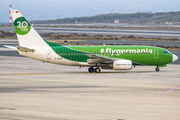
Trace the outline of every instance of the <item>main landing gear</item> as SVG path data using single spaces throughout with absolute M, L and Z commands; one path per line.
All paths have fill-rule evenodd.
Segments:
M 158 65 L 155 69 L 156 72 L 159 72 L 160 70 L 158 67 Z
M 95 73 L 93 72 L 98 73 L 102 72 L 100 71 L 102 70 L 98 67 L 94 69 L 95 68 L 91 67 L 87 70 L 91 73 Z

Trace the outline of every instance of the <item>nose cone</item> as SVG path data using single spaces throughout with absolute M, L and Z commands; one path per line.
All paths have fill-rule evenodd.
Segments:
M 176 61 L 177 59 L 178 61 L 178 57 L 177 56 L 173 54 L 173 57 L 172 62 Z

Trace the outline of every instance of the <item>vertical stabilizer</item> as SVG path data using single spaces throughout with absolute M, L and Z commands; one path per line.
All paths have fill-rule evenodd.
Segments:
M 40 47 L 44 47 L 48 46 L 44 40 L 42 38 L 36 31 L 29 23 L 22 15 L 18 10 L 11 10 L 12 17 L 13 19 L 14 25 L 18 39 L 19 43 L 20 46 L 29 48 Z

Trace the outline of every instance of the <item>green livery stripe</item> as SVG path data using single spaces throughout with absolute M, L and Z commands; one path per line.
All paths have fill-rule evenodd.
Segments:
M 110 58 L 121 59 L 131 60 L 134 64 L 141 65 L 162 65 L 173 62 L 172 61 L 172 54 L 170 53 L 166 54 L 165 52 L 169 52 L 168 51 L 162 48 L 150 46 L 69 46 L 69 48 L 81 51 L 85 51 L 89 53 L 95 53 L 93 54 L 100 53 L 105 53 L 100 55 L 105 56 Z M 106 54 L 109 53 L 111 54 Z
M 109 58 L 120 59 L 131 60 L 133 63 L 133 65 L 164 65 L 172 62 L 172 54 L 170 53 L 166 50 L 162 48 L 155 47 L 149 46 L 65 46 L 54 43 L 49 42 L 45 40 L 46 43 L 60 56 L 64 58 L 72 61 L 83 62 L 87 62 L 88 58 L 89 59 L 91 58 L 86 54 L 97 54 L 101 56 L 105 56 Z
M 62 45 L 50 42 L 44 39 L 43 40 L 51 47 L 57 47 L 62 46 Z
M 65 46 L 58 44 L 46 41 L 47 40 L 43 40 L 54 50 L 55 53 L 64 58 L 70 60 L 80 62 L 87 62 L 87 59 L 89 59 L 89 55 L 88 57 L 86 52 L 85 52 L 72 49 L 69 48 Z

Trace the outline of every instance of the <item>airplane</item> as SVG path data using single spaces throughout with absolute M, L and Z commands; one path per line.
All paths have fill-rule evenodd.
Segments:
M 160 71 L 159 67 L 165 67 L 169 63 L 176 61 L 178 58 L 176 55 L 171 53 L 167 50 L 159 47 L 149 46 L 137 46 L 133 45 L 129 46 L 108 46 L 104 45 L 100 46 L 66 46 L 50 42 L 42 38 L 36 31 L 22 15 L 18 10 L 11 10 L 13 21 L 19 44 L 20 45 L 15 47 L 4 45 L 4 46 L 12 49 L 17 50 L 18 54 L 34 59 L 39 60 L 45 62 L 56 64 L 72 66 L 82 66 L 89 67 L 88 71 L 91 73 L 100 73 L 102 69 L 125 70 L 131 70 L 133 66 L 156 66 L 155 71 Z

